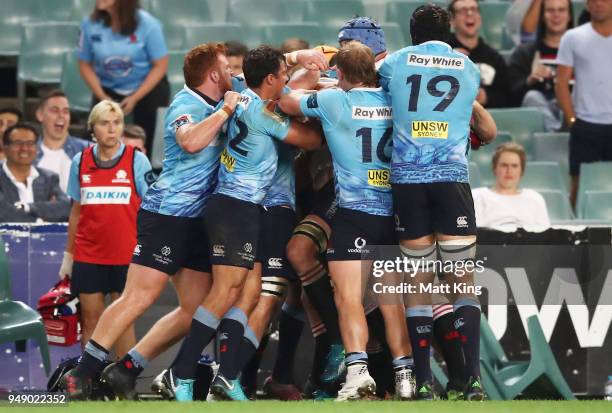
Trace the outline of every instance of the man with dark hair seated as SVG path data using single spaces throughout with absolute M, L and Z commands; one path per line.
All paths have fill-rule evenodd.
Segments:
M 60 188 L 58 175 L 45 169 L 34 167 L 33 163 L 37 153 L 37 131 L 30 125 L 18 123 L 5 131 L 3 141 L 6 157 L 6 161 L 0 169 L 0 222 L 32 222 L 49 221 L 56 222 L 67 221 L 69 213 L 70 204 L 67 197 Z

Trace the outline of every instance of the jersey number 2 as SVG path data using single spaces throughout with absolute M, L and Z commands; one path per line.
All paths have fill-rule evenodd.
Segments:
M 368 163 L 372 162 L 372 128 L 365 127 L 356 131 L 356 137 L 362 137 L 362 163 Z M 387 128 L 384 133 L 377 146 L 376 150 L 376 154 L 379 160 L 386 163 L 390 162 L 390 157 L 385 154 L 384 149 L 392 135 L 392 128 Z
M 236 123 L 239 129 L 238 134 L 229 142 L 229 146 L 237 153 L 245 157 L 247 156 L 248 152 L 249 151 L 238 148 L 238 145 L 245 139 L 248 134 L 248 127 L 242 122 L 236 118 Z
M 457 95 L 460 89 L 460 84 L 456 77 L 448 75 L 441 75 L 432 78 L 427 84 L 427 92 L 434 97 L 444 97 L 432 110 L 442 112 L 450 105 Z M 417 111 L 417 106 L 420 90 L 422 75 L 416 74 L 408 77 L 406 83 L 411 86 L 408 109 L 411 113 Z M 451 85 L 447 92 L 439 90 L 437 87 L 440 82 L 447 82 Z

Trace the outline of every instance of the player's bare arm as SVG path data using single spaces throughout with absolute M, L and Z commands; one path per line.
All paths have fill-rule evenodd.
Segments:
M 494 140 L 497 134 L 497 129 L 495 121 L 488 111 L 479 103 L 475 101 L 473 104 L 472 121 L 472 128 L 483 142 L 488 143 Z
M 215 112 L 210 116 L 198 123 L 194 124 L 186 124 L 182 126 L 177 130 L 176 135 L 177 142 L 182 149 L 189 153 L 197 153 L 210 144 L 226 121 L 233 113 L 240 97 L 239 93 L 229 91 L 224 94 L 224 102 L 223 107 Z

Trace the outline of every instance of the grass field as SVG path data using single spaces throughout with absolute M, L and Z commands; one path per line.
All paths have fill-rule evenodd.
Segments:
M 434 402 L 352 402 L 346 403 L 320 402 L 316 403 L 311 401 L 295 402 L 260 401 L 248 403 L 233 403 L 223 402 L 206 404 L 199 402 L 184 404 L 173 402 L 73 402 L 67 407 L 35 407 L 18 409 L 15 413 L 29 411 L 59 413 L 65 411 L 73 413 L 79 412 L 88 413 L 135 413 L 139 412 L 156 413 L 170 412 L 187 413 L 227 413 L 231 412 L 252 413 L 305 413 L 310 412 L 325 413 L 330 412 L 364 413 L 368 412 L 383 413 L 413 412 L 418 413 L 554 413 L 578 413 L 582 412 L 595 413 L 610 413 L 612 409 L 612 402 L 600 401 L 520 401 L 475 403 L 438 401 Z M 6 412 L 10 408 L 0 405 L 0 411 Z

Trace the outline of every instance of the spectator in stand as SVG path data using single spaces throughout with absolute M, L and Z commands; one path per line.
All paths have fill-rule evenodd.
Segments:
M 39 141 L 38 150 L 36 161 L 37 166 L 47 169 L 58 174 L 61 189 L 66 193 L 71 161 L 75 155 L 90 145 L 89 141 L 74 137 L 69 135 L 69 128 L 71 120 L 69 102 L 63 91 L 59 90 L 53 90 L 44 96 L 40 101 L 36 114 L 37 119 L 41 123 L 42 137 Z
M 557 68 L 555 90 L 559 104 L 563 111 L 566 123 L 570 129 L 569 161 L 571 180 L 571 202 L 575 204 L 578 187 L 580 164 L 585 162 L 612 161 L 612 85 L 610 71 L 612 64 L 612 0 L 587 0 L 586 6 L 591 16 L 591 22 L 567 31 L 562 37 L 557 56 Z M 573 100 L 570 91 L 570 80 L 573 76 L 575 80 L 573 91 Z
M 73 201 L 69 220 L 67 244 L 59 274 L 60 278 L 71 277 L 73 293 L 78 294 L 81 305 L 82 344 L 87 343 L 105 307 L 105 295 L 110 294 L 112 302 L 119 297 L 125 286 L 127 271 L 133 252 L 138 251 L 136 244 L 136 216 L 142 197 L 148 188 L 152 175 L 150 163 L 143 153 L 121 142 L 124 123 L 122 110 L 116 102 L 105 100 L 96 104 L 89 115 L 88 127 L 98 143 L 73 157 L 68 188 L 68 194 Z M 122 335 L 115 348 L 117 355 L 121 357 L 136 343 L 133 326 Z
M 22 113 L 18 109 L 12 108 L 0 108 L 0 137 L 4 136 L 4 132 L 10 127 L 20 122 L 22 117 Z M 0 139 L 0 163 L 5 159 L 5 155 L 3 150 L 2 139 Z
M 57 222 L 67 221 L 70 207 L 68 198 L 60 188 L 58 175 L 47 170 L 33 165 L 37 150 L 38 133 L 32 125 L 17 123 L 6 130 L 3 136 L 3 140 L 6 156 L 6 160 L 0 168 L 0 222 L 38 222 L 42 221 Z
M 507 87 L 507 66 L 503 57 L 494 49 L 487 44 L 483 39 L 478 36 L 482 23 L 479 6 L 477 0 L 451 0 L 448 7 L 451 18 L 451 24 L 454 29 L 454 34 L 448 42 L 453 48 L 467 55 L 479 67 L 481 74 L 481 85 L 476 100 L 482 105 L 488 108 L 506 106 L 510 103 L 508 99 L 509 91 Z
M 283 42 L 281 46 L 281 50 L 284 54 L 300 50 L 309 49 L 310 47 L 309 42 L 305 40 L 298 38 L 288 38 Z
M 146 134 L 143 128 L 137 125 L 131 124 L 125 125 L 122 141 L 125 145 L 132 146 L 140 150 L 143 154 L 147 154 L 145 145 L 146 139 Z
M 526 154 L 524 148 L 517 143 L 509 142 L 498 146 L 492 160 L 493 171 L 496 178 L 495 185 L 491 188 L 482 187 L 473 190 L 477 227 L 489 227 L 507 225 L 523 226 L 532 225 L 549 226 L 550 222 L 544 197 L 532 189 L 519 188 L 521 179 L 524 173 L 526 165 Z
M 519 45 L 511 55 L 508 70 L 508 81 L 512 92 L 516 100 L 524 107 L 534 107 L 543 113 L 546 131 L 555 131 L 561 129 L 562 113 L 555 96 L 554 85 L 557 52 L 562 35 L 569 29 L 573 27 L 573 16 L 571 0 L 542 0 L 541 5 L 540 20 L 537 31 L 536 42 Z
M 230 67 L 234 76 L 241 75 L 243 71 L 242 67 L 244 59 L 248 52 L 247 46 L 242 43 L 238 41 L 228 41 L 224 43 L 227 50 L 226 55 L 230 65 Z
M 78 52 L 78 56 L 81 75 L 93 93 L 95 102 L 107 99 L 119 102 L 125 114 L 134 113 L 134 122 L 144 128 L 149 139 L 146 146 L 150 153 L 156 120 L 157 107 L 168 106 L 170 95 L 169 83 L 166 76 L 168 65 L 168 53 L 160 22 L 147 12 L 139 8 L 139 0 L 96 0 L 95 8 L 91 16 L 84 19 L 82 23 Z

